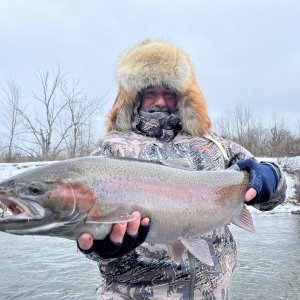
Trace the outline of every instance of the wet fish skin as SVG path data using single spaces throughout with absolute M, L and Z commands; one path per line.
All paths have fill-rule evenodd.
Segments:
M 0 219 L 0 231 L 16 234 L 27 234 L 57 236 L 75 240 L 82 232 L 89 232 L 97 239 L 103 239 L 111 230 L 112 223 L 127 222 L 132 220 L 131 211 L 138 210 L 144 216 L 150 217 L 152 221 L 152 226 L 147 239 L 149 241 L 168 244 L 170 255 L 178 263 L 183 250 L 178 251 L 183 245 L 197 257 L 211 264 L 206 245 L 197 237 L 232 222 L 250 231 L 254 231 L 252 220 L 244 205 L 244 195 L 247 189 L 249 180 L 247 173 L 233 170 L 217 171 L 194 171 L 177 168 L 177 162 L 168 161 L 166 166 L 162 164 L 132 159 L 99 157 L 86 157 L 58 162 L 20 174 L 0 183 L 0 201 L 12 211 L 13 216 Z

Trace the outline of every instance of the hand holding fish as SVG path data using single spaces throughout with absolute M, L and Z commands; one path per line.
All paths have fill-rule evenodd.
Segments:
M 278 185 L 279 177 L 274 166 L 267 163 L 259 163 L 254 160 L 250 159 L 245 159 L 247 160 L 242 160 L 236 163 L 240 169 L 248 172 L 250 176 L 249 188 L 245 195 L 245 202 L 250 205 L 258 204 L 264 202 L 269 201 L 273 196 Z
M 141 219 L 141 214 L 135 210 L 131 215 L 136 219 L 132 221 L 127 223 L 118 223 L 113 225 L 112 230 L 110 234 L 104 241 L 94 240 L 92 235 L 89 233 L 84 233 L 78 238 L 77 242 L 80 249 L 83 253 L 94 251 L 96 251 L 100 256 L 108 258 L 117 257 L 123 255 L 132 250 L 144 242 L 150 229 L 150 219 L 147 217 Z
M 249 188 L 246 192 L 245 197 L 245 199 L 244 197 L 246 203 L 251 201 L 252 199 L 256 197 L 257 193 L 257 191 L 253 188 Z

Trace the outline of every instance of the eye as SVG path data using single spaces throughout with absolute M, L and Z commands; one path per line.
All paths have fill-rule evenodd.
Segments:
M 172 92 L 166 92 L 164 95 L 164 97 L 170 100 L 176 100 L 176 94 Z
M 31 184 L 27 186 L 27 191 L 31 194 L 35 196 L 37 195 L 41 195 L 41 194 L 45 193 L 45 190 L 43 185 L 39 183 L 35 182 L 31 183 Z
M 149 92 L 145 92 L 143 95 L 143 98 L 151 98 L 155 97 L 155 93 L 150 91 Z

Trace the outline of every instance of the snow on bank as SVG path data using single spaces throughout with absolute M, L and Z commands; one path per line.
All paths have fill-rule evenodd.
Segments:
M 287 199 L 284 204 L 280 205 L 274 209 L 271 213 L 287 213 L 296 212 L 300 213 L 300 205 L 295 205 L 295 186 L 298 182 L 296 175 L 292 172 L 300 171 L 300 156 L 288 158 L 289 157 L 281 158 L 258 158 L 263 161 L 275 162 L 279 164 L 285 170 L 289 170 L 288 172 L 284 171 L 286 177 L 287 183 Z M 0 163 L 0 181 L 4 180 L 10 177 L 21 173 L 41 166 L 46 165 L 53 162 L 28 162 L 26 163 Z
M 259 160 L 264 161 L 270 162 L 274 162 L 280 165 L 284 171 L 287 183 L 287 198 L 284 204 L 280 205 L 270 212 L 268 213 L 288 213 L 286 212 L 295 213 L 300 213 L 300 204 L 297 205 L 295 190 L 295 186 L 300 183 L 297 177 L 296 172 L 300 172 L 300 156 L 293 157 L 278 157 L 274 158 L 266 157 L 260 157 Z
M 21 173 L 47 164 L 52 163 L 53 162 L 29 162 L 25 163 L 0 163 L 0 181 L 7 179 L 9 179 L 8 178 Z

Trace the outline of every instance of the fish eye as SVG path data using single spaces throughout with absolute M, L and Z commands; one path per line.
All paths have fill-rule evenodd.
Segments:
M 37 196 L 35 195 L 40 195 L 44 193 L 45 191 L 45 190 L 42 184 L 36 182 L 32 182 L 31 184 L 27 186 L 27 191 L 31 194 Z

